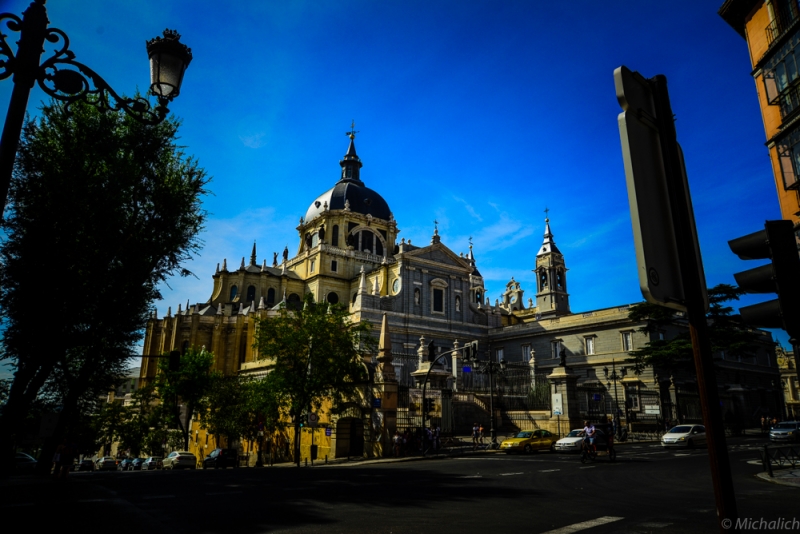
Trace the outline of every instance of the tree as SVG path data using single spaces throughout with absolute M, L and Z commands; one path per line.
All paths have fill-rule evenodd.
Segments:
M 283 307 L 277 317 L 268 317 L 258 322 L 255 343 L 260 358 L 272 361 L 274 366 L 270 374 L 274 386 L 294 420 L 295 433 L 294 446 L 294 457 L 298 467 L 300 462 L 299 449 L 300 419 L 304 411 L 320 409 L 323 400 L 328 399 L 336 406 L 352 398 L 359 384 L 366 380 L 366 370 L 363 364 L 362 353 L 374 350 L 375 341 L 369 334 L 371 327 L 367 322 L 353 322 L 347 310 L 340 306 L 313 302 L 313 295 L 307 294 L 303 308 L 291 311 Z
M 239 375 L 231 376 L 218 376 L 213 380 L 205 401 L 206 408 L 200 415 L 201 427 L 207 430 L 215 436 L 225 438 L 229 448 L 247 431 L 248 426 L 255 424 L 251 416 L 248 404 L 251 380 Z
M 727 284 L 720 284 L 708 290 L 709 302 L 709 310 L 707 317 L 712 352 L 719 353 L 724 352 L 731 355 L 745 356 L 751 353 L 757 338 L 752 329 L 743 324 L 733 313 L 733 309 L 724 303 L 738 299 L 744 292 L 738 288 Z M 651 367 L 671 373 L 678 371 L 692 371 L 694 367 L 692 344 L 688 330 L 671 339 L 654 339 L 648 342 L 645 347 L 631 352 L 632 358 L 625 360 L 633 365 L 633 370 L 637 375 L 642 373 L 646 367 Z M 643 303 L 631 306 L 628 318 L 635 322 L 646 321 L 640 332 L 652 334 L 667 325 L 682 321 L 674 310 L 649 303 Z
M 190 347 L 181 355 L 179 369 L 175 371 L 169 369 L 168 358 L 160 358 L 159 363 L 159 372 L 156 377 L 156 389 L 161 399 L 164 410 L 171 415 L 166 418 L 175 428 L 179 429 L 183 437 L 183 449 L 187 449 L 189 444 L 190 424 L 194 412 L 204 413 L 207 406 L 207 397 L 214 381 L 219 379 L 217 372 L 212 371 L 214 355 L 203 348 Z M 178 405 L 179 401 L 185 405 L 185 422 L 181 420 Z
M 2 359 L 9 360 L 16 373 L 0 421 L 1 450 L 9 451 L 24 419 L 27 407 L 47 385 L 60 396 L 61 416 L 51 449 L 76 415 L 76 407 L 89 390 L 108 391 L 125 370 L 145 327 L 152 301 L 160 297 L 157 285 L 173 274 L 191 274 L 180 265 L 201 247 L 197 236 L 206 217 L 200 206 L 208 180 L 204 171 L 176 145 L 179 122 L 171 117 L 155 127 L 140 124 L 123 112 L 103 113 L 86 103 L 74 102 L 68 111 L 62 103 L 56 102 L 43 106 L 40 117 L 27 122 L 22 133 L 3 226 L 4 239 L 0 245 L 0 296 L 4 326 Z

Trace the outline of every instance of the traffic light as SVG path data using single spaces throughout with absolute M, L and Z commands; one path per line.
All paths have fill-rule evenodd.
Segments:
M 433 362 L 436 358 L 436 348 L 433 340 L 428 345 L 427 349 L 428 351 L 428 361 Z
M 168 368 L 169 372 L 178 372 L 180 369 L 180 359 L 181 355 L 179 351 L 171 351 L 169 355 Z
M 462 356 L 464 360 L 469 361 L 473 359 L 473 345 L 471 341 L 464 346 L 463 352 L 463 356 Z
M 426 415 L 434 411 L 434 399 L 429 398 L 425 398 L 427 399 L 424 399 L 423 411 Z
M 749 325 L 765 328 L 782 328 L 793 338 L 800 340 L 800 260 L 792 221 L 787 220 L 765 221 L 765 229 L 730 241 L 729 245 L 732 251 L 743 260 L 760 259 L 771 259 L 772 263 L 734 274 L 737 283 L 741 289 L 748 293 L 777 293 L 779 298 L 762 303 L 740 308 L 741 319 Z

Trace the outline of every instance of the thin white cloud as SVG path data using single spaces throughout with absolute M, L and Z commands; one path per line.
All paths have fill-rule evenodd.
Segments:
M 453 197 L 456 201 L 462 204 L 469 215 L 481 223 L 484 219 L 478 213 L 472 205 L 468 203 L 465 199 L 458 197 Z

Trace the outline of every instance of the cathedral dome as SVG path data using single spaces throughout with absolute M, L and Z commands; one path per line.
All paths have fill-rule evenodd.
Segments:
M 371 216 L 378 219 L 389 220 L 391 216 L 391 212 L 387 203 L 380 194 L 364 185 L 360 178 L 361 159 L 356 154 L 354 143 L 355 132 L 349 132 L 350 144 L 347 152 L 340 164 L 342 171 L 341 179 L 337 182 L 333 188 L 320 195 L 309 207 L 305 217 L 306 222 L 312 220 L 324 212 L 326 208 L 330 210 L 342 210 L 347 207 L 352 212 Z

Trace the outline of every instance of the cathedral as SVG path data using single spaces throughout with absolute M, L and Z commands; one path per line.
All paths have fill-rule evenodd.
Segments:
M 244 256 L 237 269 L 224 260 L 215 271 L 209 297 L 169 310 L 163 319 L 154 315 L 147 325 L 143 355 L 150 355 L 202 346 L 214 353 L 216 369 L 226 374 L 243 373 L 257 376 L 269 371 L 253 347 L 256 320 L 277 314 L 277 309 L 298 307 L 308 293 L 317 301 L 347 306 L 354 320 L 370 322 L 380 334 L 400 388 L 413 388 L 426 361 L 425 349 L 432 340 L 439 351 L 455 349 L 467 342 L 478 341 L 480 357 L 513 364 L 529 389 L 538 377 L 550 376 L 561 366 L 568 375 L 572 419 L 615 414 L 629 422 L 654 425 L 664 419 L 684 422 L 701 420 L 696 380 L 691 376 L 675 376 L 650 369 L 639 375 L 625 371 L 630 352 L 654 339 L 667 339 L 686 329 L 679 316 L 671 328 L 655 333 L 643 333 L 642 325 L 628 319 L 628 305 L 575 313 L 570 309 L 565 258 L 557 246 L 548 218 L 533 269 L 536 281 L 535 293 L 526 300 L 520 283 L 511 278 L 501 296 L 491 303 L 471 245 L 466 255 L 447 248 L 435 228 L 428 244 L 398 238 L 399 226 L 386 200 L 361 180 L 362 162 L 356 151 L 355 132 L 350 132 L 348 149 L 340 162 L 339 181 L 312 201 L 298 225 L 297 249 L 259 261 L 255 243 L 248 260 Z M 771 337 L 764 332 L 764 338 L 748 361 L 721 361 L 730 377 L 721 394 L 727 412 L 741 418 L 757 410 L 776 412 L 778 374 Z M 548 398 L 540 406 L 512 405 L 513 396 L 530 398 L 530 389 L 505 396 L 509 405 L 497 417 L 498 426 L 509 429 L 534 426 L 557 431 Z M 465 374 L 457 351 L 438 370 L 443 390 L 464 393 L 477 382 Z M 350 415 L 359 428 L 370 426 L 373 409 L 366 405 Z M 486 410 L 480 393 L 449 398 L 445 412 L 459 402 L 470 402 Z M 140 376 L 144 382 L 156 375 L 156 360 L 144 356 Z M 332 455 L 362 451 L 330 444 Z M 352 442 L 356 433 L 353 427 L 334 429 L 333 436 L 347 432 Z M 458 432 L 459 420 L 443 420 L 442 424 Z

